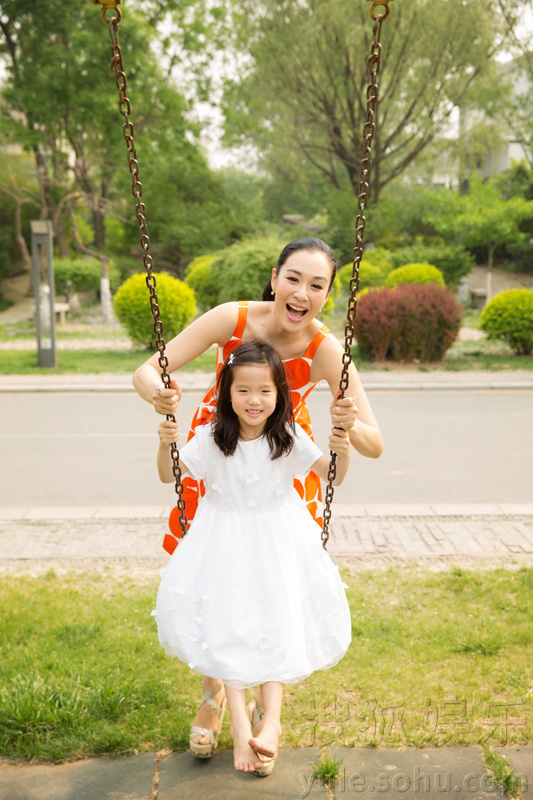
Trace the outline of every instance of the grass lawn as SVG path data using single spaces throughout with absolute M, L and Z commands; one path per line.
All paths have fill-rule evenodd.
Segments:
M 428 746 L 485 743 L 496 745 L 511 742 L 518 744 L 531 740 L 533 717 L 531 696 L 533 628 L 533 568 L 471 572 L 456 568 L 442 572 L 402 570 L 343 572 L 352 613 L 352 644 L 346 657 L 332 670 L 318 672 L 299 684 L 285 687 L 282 746 Z M 155 621 L 151 618 L 159 578 L 150 575 L 141 579 L 94 572 L 59 575 L 51 572 L 39 577 L 7 575 L 0 576 L 0 622 L 2 633 L 0 667 L 0 755 L 12 759 L 62 760 L 106 753 L 121 753 L 169 747 L 179 751 L 188 747 L 188 733 L 200 691 L 200 678 L 179 662 L 168 658 L 158 644 Z M 227 718 L 219 742 L 221 747 L 231 747 Z
M 103 373 L 126 374 L 132 375 L 135 369 L 143 363 L 151 354 L 146 350 L 56 350 L 57 368 L 37 367 L 37 353 L 35 347 L 32 351 L 24 350 L 0 351 L 0 374 L 36 375 L 41 374 L 45 375 L 79 373 Z M 215 366 L 215 356 L 213 352 L 207 352 L 191 362 L 187 371 L 194 371 L 198 370 L 214 374 Z

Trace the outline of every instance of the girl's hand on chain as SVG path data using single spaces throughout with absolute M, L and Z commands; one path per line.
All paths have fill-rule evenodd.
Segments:
M 338 428 L 333 427 L 329 439 L 329 449 L 333 452 L 340 456 L 348 454 L 350 450 L 350 440 L 347 432 Z
M 166 420 L 161 422 L 158 428 L 158 432 L 161 444 L 164 446 L 169 446 L 173 443 L 177 442 L 179 438 L 178 426 L 177 423 L 170 420 Z

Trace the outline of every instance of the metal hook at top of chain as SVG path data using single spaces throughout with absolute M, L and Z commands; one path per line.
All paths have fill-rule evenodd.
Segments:
M 117 7 L 121 4 L 122 0 L 91 0 L 95 4 L 99 4 L 103 6 L 100 12 L 103 20 L 107 23 L 113 22 L 115 21 L 120 22 L 122 15 L 121 9 Z M 106 12 L 109 10 L 116 12 L 117 16 L 109 18 L 106 16 Z
M 383 21 L 387 19 L 391 13 L 390 4 L 391 0 L 367 0 L 372 3 L 370 11 L 370 15 L 373 20 L 379 20 Z M 375 11 L 377 7 L 382 7 L 385 9 L 385 13 L 376 15 Z

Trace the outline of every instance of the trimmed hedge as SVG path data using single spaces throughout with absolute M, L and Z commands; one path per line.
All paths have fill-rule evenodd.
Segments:
M 271 276 L 272 268 L 276 266 L 281 251 L 286 243 L 272 237 L 248 239 L 232 245 L 221 252 L 211 265 L 212 275 L 214 281 L 218 287 L 218 303 L 240 300 L 261 299 L 263 290 Z
M 390 252 L 393 268 L 413 263 L 428 263 L 438 268 L 442 273 L 446 286 L 453 290 L 457 289 L 462 278 L 470 273 L 474 264 L 474 259 L 471 253 L 459 245 L 435 245 L 431 246 L 419 244 L 403 248 L 399 248 Z
M 489 337 L 502 340 L 509 344 L 517 355 L 530 355 L 533 351 L 533 290 L 523 288 L 502 291 L 492 298 L 482 311 L 480 325 L 481 329 L 487 333 Z
M 369 290 L 362 295 L 358 302 L 355 323 L 355 333 L 360 352 L 363 358 L 371 360 L 382 360 L 434 362 L 440 361 L 457 336 L 462 318 L 462 309 L 451 293 L 437 285 L 401 285 L 393 289 L 389 288 Z
M 385 281 L 385 274 L 381 268 L 372 264 L 368 263 L 363 259 L 360 264 L 359 271 L 359 284 L 360 290 L 371 287 L 382 286 Z M 344 293 L 350 294 L 350 284 L 353 268 L 353 263 L 348 263 L 341 268 L 338 272 L 338 281 Z
M 429 285 L 434 284 L 445 288 L 445 282 L 441 271 L 432 265 L 427 263 L 411 263 L 392 270 L 387 277 L 385 282 L 386 286 L 393 288 L 399 285 L 412 284 L 424 284 Z
M 54 258 L 54 277 L 56 294 L 66 294 L 68 290 L 68 281 L 72 282 L 72 287 L 75 292 L 96 291 L 100 290 L 100 283 L 102 267 L 100 262 L 97 258 L 77 259 Z M 109 271 L 111 290 L 117 289 L 120 284 L 120 273 L 111 259 Z
M 132 341 L 146 347 L 154 349 L 156 339 L 150 305 L 150 296 L 145 274 L 137 274 L 132 276 L 121 285 L 114 298 L 113 305 L 118 319 L 124 326 Z M 163 325 L 163 337 L 167 341 L 174 337 L 190 323 L 196 311 L 196 304 L 193 290 L 182 281 L 166 273 L 159 273 L 155 275 L 156 281 L 155 289 L 158 296 L 160 319 Z
M 212 308 L 218 304 L 219 288 L 219 278 L 213 273 L 212 266 L 213 262 L 219 257 L 220 253 L 213 253 L 198 256 L 190 262 L 186 269 L 184 279 L 185 283 L 193 289 L 198 303 L 204 311 Z

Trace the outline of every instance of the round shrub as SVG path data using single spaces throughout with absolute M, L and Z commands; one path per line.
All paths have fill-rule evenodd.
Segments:
M 271 276 L 272 268 L 276 266 L 281 251 L 285 243 L 270 237 L 249 239 L 235 244 L 222 251 L 212 263 L 211 267 L 213 279 L 219 287 L 218 302 L 222 303 L 235 300 L 242 300 L 261 299 L 263 290 Z
M 371 360 L 382 360 L 434 362 L 440 360 L 456 338 L 461 322 L 462 310 L 452 294 L 437 285 L 401 285 L 393 289 L 384 288 L 367 291 L 358 300 L 355 324 L 355 334 L 362 357 Z
M 504 290 L 492 298 L 482 311 L 480 327 L 489 337 L 504 340 L 519 355 L 530 355 L 533 351 L 533 290 L 525 289 Z
M 433 265 L 441 271 L 446 285 L 449 289 L 456 290 L 460 283 L 461 279 L 470 273 L 474 264 L 474 259 L 471 253 L 460 245 L 434 245 L 430 246 L 418 244 L 412 246 L 399 248 L 390 252 L 391 266 L 395 268 L 413 263 L 428 263 Z
M 360 264 L 359 271 L 359 287 L 361 290 L 369 287 L 374 287 L 383 285 L 385 281 L 385 273 L 380 267 L 368 262 L 364 257 Z M 350 263 L 342 267 L 338 273 L 338 280 L 343 291 L 348 294 L 350 293 L 350 283 L 354 264 Z
M 72 290 L 76 292 L 93 291 L 99 291 L 102 268 L 101 261 L 95 258 L 77 259 L 54 258 L 54 278 L 56 294 L 65 294 L 70 290 L 69 281 L 72 285 Z M 120 273 L 111 259 L 109 270 L 110 284 L 112 289 L 116 289 L 120 284 Z
M 399 285 L 410 284 L 434 284 L 445 288 L 445 282 L 442 273 L 433 265 L 426 263 L 411 263 L 392 270 L 387 277 L 385 282 L 388 287 L 393 288 Z
M 143 346 L 155 349 L 156 336 L 153 326 L 153 319 L 150 307 L 150 297 L 145 274 L 135 274 L 125 281 L 118 290 L 114 298 L 113 305 L 117 317 L 124 326 L 132 341 Z M 196 304 L 193 290 L 183 282 L 166 273 L 158 273 L 155 288 L 158 297 L 161 321 L 163 325 L 163 338 L 168 341 L 180 332 L 192 319 L 196 311 Z
M 220 254 L 218 253 L 212 253 L 198 256 L 190 262 L 186 269 L 184 279 L 185 283 L 193 289 L 195 294 L 196 300 L 203 310 L 208 310 L 218 304 L 219 288 L 219 278 L 213 272 L 212 265 L 215 260 Z

